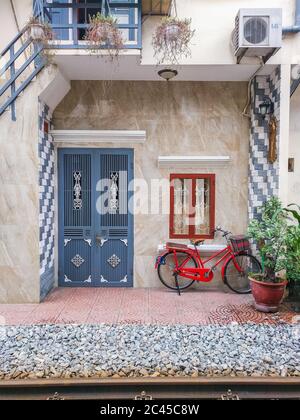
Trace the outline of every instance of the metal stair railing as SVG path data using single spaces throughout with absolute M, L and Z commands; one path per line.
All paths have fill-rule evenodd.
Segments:
M 45 61 L 41 54 L 43 50 L 43 46 L 33 42 L 29 35 L 23 42 L 23 38 L 28 30 L 26 26 L 8 45 L 0 54 L 0 64 L 3 60 L 4 64 L 0 69 L 0 79 L 4 79 L 4 83 L 0 87 L 0 116 L 10 108 L 11 112 L 12 120 L 16 122 L 16 100 L 18 97 L 27 87 L 45 66 Z

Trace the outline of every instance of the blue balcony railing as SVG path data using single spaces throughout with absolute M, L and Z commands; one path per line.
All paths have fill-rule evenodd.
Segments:
M 53 29 L 55 37 L 55 48 L 89 48 L 84 38 L 89 24 L 90 17 L 95 15 L 99 12 L 106 15 L 111 15 L 117 19 L 119 29 L 122 31 L 124 42 L 124 48 L 141 48 L 141 35 L 142 15 L 141 0 L 129 0 L 125 1 L 107 0 L 57 0 L 53 1 L 45 0 L 34 0 L 34 14 L 50 24 Z
M 41 72 L 45 65 L 45 60 L 41 54 L 42 50 L 42 46 L 35 45 L 29 36 L 24 40 L 27 29 L 25 26 L 22 31 L 18 33 L 0 54 L 0 63 L 3 59 L 3 65 L 0 66 L 0 79 L 3 77 L 4 81 L 0 88 L 0 117 L 7 110 L 10 108 L 11 112 L 12 120 L 16 122 L 16 100 L 30 84 L 39 73 Z

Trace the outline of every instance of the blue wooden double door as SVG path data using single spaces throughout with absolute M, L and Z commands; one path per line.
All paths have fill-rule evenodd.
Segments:
M 64 287 L 133 287 L 133 215 L 131 209 L 132 195 L 130 184 L 133 179 L 133 151 L 128 149 L 60 149 L 58 158 L 59 202 L 59 286 Z

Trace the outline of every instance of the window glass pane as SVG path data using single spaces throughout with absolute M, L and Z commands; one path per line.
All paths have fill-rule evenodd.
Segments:
M 195 190 L 196 197 L 195 220 L 195 235 L 209 235 L 210 233 L 210 184 L 209 179 L 196 179 L 196 192 Z
M 90 22 L 90 18 L 100 13 L 113 16 L 117 21 L 118 25 L 131 27 L 120 28 L 123 38 L 124 45 L 134 45 L 138 42 L 139 34 L 138 28 L 133 27 L 139 25 L 140 15 L 138 5 L 138 0 L 130 0 L 124 1 L 114 0 L 102 2 L 102 0 L 77 0 L 73 2 L 73 0 L 55 0 L 55 4 L 50 0 L 48 3 L 58 7 L 46 7 L 44 8 L 47 21 L 51 24 L 58 26 L 54 31 L 54 38 L 58 41 L 73 41 L 76 45 L 80 41 L 85 41 L 86 32 Z M 71 7 L 59 7 L 59 2 L 64 6 L 69 5 Z M 128 7 L 129 4 L 137 7 Z
M 172 204 L 170 220 L 172 225 L 170 227 L 171 236 L 175 238 L 208 238 L 212 237 L 212 232 L 214 228 L 215 212 L 215 175 L 193 175 L 183 174 L 181 175 L 171 176 L 172 183 L 171 194 L 171 202 Z
M 137 25 L 138 23 L 138 9 L 134 8 L 111 8 L 110 10 L 113 17 L 117 20 L 118 24 L 123 25 Z M 121 30 L 123 38 L 124 43 L 132 42 L 137 40 L 137 32 L 138 31 L 133 28 L 127 29 L 122 28 Z
M 190 219 L 190 211 L 191 189 L 191 180 L 187 179 L 175 179 L 174 182 L 174 234 L 179 235 L 188 235 L 189 231 Z
M 66 8 L 49 8 L 48 10 L 48 14 L 45 15 L 49 18 L 50 16 L 50 22 L 54 25 L 58 25 L 62 26 L 70 24 L 71 21 L 70 16 L 70 10 L 72 9 Z M 61 28 L 63 29 L 54 29 L 54 40 L 69 40 L 70 36 L 70 30 L 66 28 Z M 68 0 L 56 0 L 56 3 L 68 3 Z
M 120 0 L 122 1 L 118 0 L 110 0 L 109 3 L 128 3 L 137 4 L 138 2 L 138 0 Z
M 96 13 L 101 13 L 101 7 L 102 3 L 97 0 L 79 0 L 78 3 L 82 4 L 91 5 L 95 4 L 95 7 L 91 7 L 81 8 L 78 9 L 78 23 L 80 24 L 89 25 L 90 19 L 95 16 L 98 14 Z M 84 40 L 85 38 L 86 33 L 86 29 L 82 28 L 78 30 L 78 39 L 80 40 Z

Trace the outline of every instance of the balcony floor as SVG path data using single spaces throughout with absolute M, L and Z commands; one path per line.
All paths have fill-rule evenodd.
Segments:
M 186 291 L 180 298 L 176 293 L 163 289 L 64 289 L 60 288 L 53 291 L 42 304 L 12 305 L 0 304 L 0 325 L 72 324 L 156 324 L 160 325 L 173 324 L 191 325 L 228 324 L 234 322 L 241 324 L 249 322 L 260 323 L 279 324 L 285 322 L 292 323 L 296 314 L 290 311 L 288 305 L 282 304 L 279 314 L 267 315 L 259 313 L 253 308 L 251 295 L 243 296 L 226 293 L 217 290 L 197 291 Z

